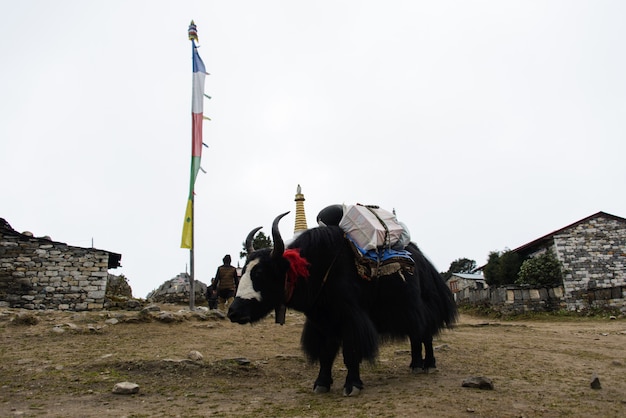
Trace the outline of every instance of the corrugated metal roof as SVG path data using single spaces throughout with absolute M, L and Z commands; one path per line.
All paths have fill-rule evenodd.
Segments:
M 473 280 L 485 280 L 484 276 L 480 274 L 460 273 L 452 273 L 452 276 L 456 276 L 462 278 L 462 279 Z

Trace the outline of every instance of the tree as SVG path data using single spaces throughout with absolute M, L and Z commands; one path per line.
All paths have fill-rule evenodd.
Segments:
M 522 261 L 517 253 L 507 249 L 503 252 L 498 252 L 494 251 L 489 254 L 488 262 L 483 271 L 487 284 L 491 286 L 514 284 L 517 279 Z
M 518 274 L 523 260 L 521 260 L 518 254 L 507 249 L 500 257 L 500 274 L 504 281 L 503 285 L 504 284 L 513 284 L 517 279 Z
M 451 263 L 447 272 L 441 274 L 444 280 L 448 280 L 454 273 L 471 273 L 477 268 L 476 261 L 465 258 L 459 258 Z
M 489 252 L 488 260 L 487 264 L 484 266 L 483 271 L 486 283 L 491 286 L 500 284 L 499 274 L 500 256 L 500 252 L 496 251 Z
M 561 284 L 563 279 L 562 264 L 550 248 L 541 255 L 525 260 L 521 265 L 516 284 L 526 284 L 534 286 L 543 287 L 557 286 Z
M 271 239 L 267 236 L 261 231 L 253 238 L 253 246 L 255 249 L 268 248 L 273 246 Z M 240 252 L 240 258 L 246 258 L 248 254 L 248 250 L 244 241 L 242 244 L 243 251 Z

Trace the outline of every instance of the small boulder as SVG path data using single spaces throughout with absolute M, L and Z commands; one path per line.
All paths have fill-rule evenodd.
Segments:
M 216 318 L 221 319 L 225 319 L 226 317 L 226 315 L 222 312 L 216 309 L 214 310 L 209 311 L 209 315 Z
M 249 365 L 251 362 L 249 359 L 240 357 L 241 358 L 235 358 L 233 359 L 238 365 L 245 366 Z
M 199 351 L 193 350 L 188 353 L 188 358 L 194 361 L 201 361 L 203 360 L 203 356 Z
M 135 394 L 139 392 L 139 385 L 135 383 L 129 382 L 125 381 L 127 382 L 124 382 L 116 383 L 113 388 L 113 394 L 120 394 L 124 395 Z
M 145 307 L 139 311 L 143 314 L 147 314 L 150 312 L 158 312 L 161 310 L 159 306 L 157 305 L 149 305 Z
M 598 376 L 594 374 L 591 381 L 590 386 L 592 389 L 596 389 L 597 390 L 602 388 L 601 385 L 600 381 Z
M 143 307 L 142 306 L 141 302 L 135 299 L 129 299 L 126 303 L 126 309 L 129 310 L 134 311 L 139 310 Z
M 181 322 L 184 318 L 184 316 L 178 315 L 171 312 L 166 311 L 162 311 L 157 314 L 156 315 L 156 319 L 161 322 L 168 323 Z
M 51 329 L 52 332 L 60 334 L 65 332 L 65 330 L 62 326 L 58 326 L 58 325 Z
M 489 378 L 483 377 L 477 377 L 473 376 L 466 379 L 462 382 L 462 387 L 476 388 L 484 390 L 493 390 L 494 388 L 493 382 Z

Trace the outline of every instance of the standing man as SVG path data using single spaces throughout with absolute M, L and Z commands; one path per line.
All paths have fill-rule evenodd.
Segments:
M 223 266 L 218 267 L 213 284 L 213 288 L 217 290 L 218 298 L 218 309 L 225 314 L 227 310 L 226 304 L 230 305 L 233 302 L 237 287 L 239 278 L 237 275 L 237 271 L 235 267 L 231 266 L 231 256 L 227 254 L 223 259 Z

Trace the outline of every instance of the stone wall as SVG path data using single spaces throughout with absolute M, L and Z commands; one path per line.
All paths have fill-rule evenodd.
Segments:
M 557 311 L 565 308 L 564 293 L 563 287 L 549 288 L 531 288 L 511 285 L 509 286 L 491 287 L 486 289 L 476 289 L 466 288 L 454 294 L 458 305 L 483 306 L 488 306 L 492 309 L 504 314 L 519 314 L 527 312 L 542 312 Z
M 569 295 L 565 293 L 564 287 L 548 288 L 540 288 L 536 289 L 520 286 L 509 285 L 498 287 L 491 287 L 487 289 L 476 289 L 466 288 L 454 294 L 458 305 L 481 306 L 488 306 L 493 309 L 504 314 L 519 314 L 527 312 L 547 312 L 565 309 L 579 311 L 586 311 L 595 309 L 616 308 L 626 314 L 626 286 L 597 289 L 589 289 L 582 291 L 576 291 Z M 573 302 L 576 309 L 572 308 Z
M 585 309 L 589 305 L 604 305 L 626 308 L 625 290 L 626 286 L 626 223 L 617 219 L 605 216 L 599 216 L 561 231 L 554 236 L 555 253 L 563 265 L 565 274 L 564 281 L 565 297 L 568 309 L 575 310 Z
M 111 253 L 103 250 L 75 247 L 62 243 L 12 232 L 3 228 L 0 232 L 0 304 L 11 307 L 30 309 L 54 309 L 79 311 L 103 309 Z
M 568 309 L 577 310 L 592 308 L 617 308 L 626 313 L 626 286 L 613 286 L 605 288 L 589 287 L 591 288 L 573 291 L 566 300 L 567 302 Z

